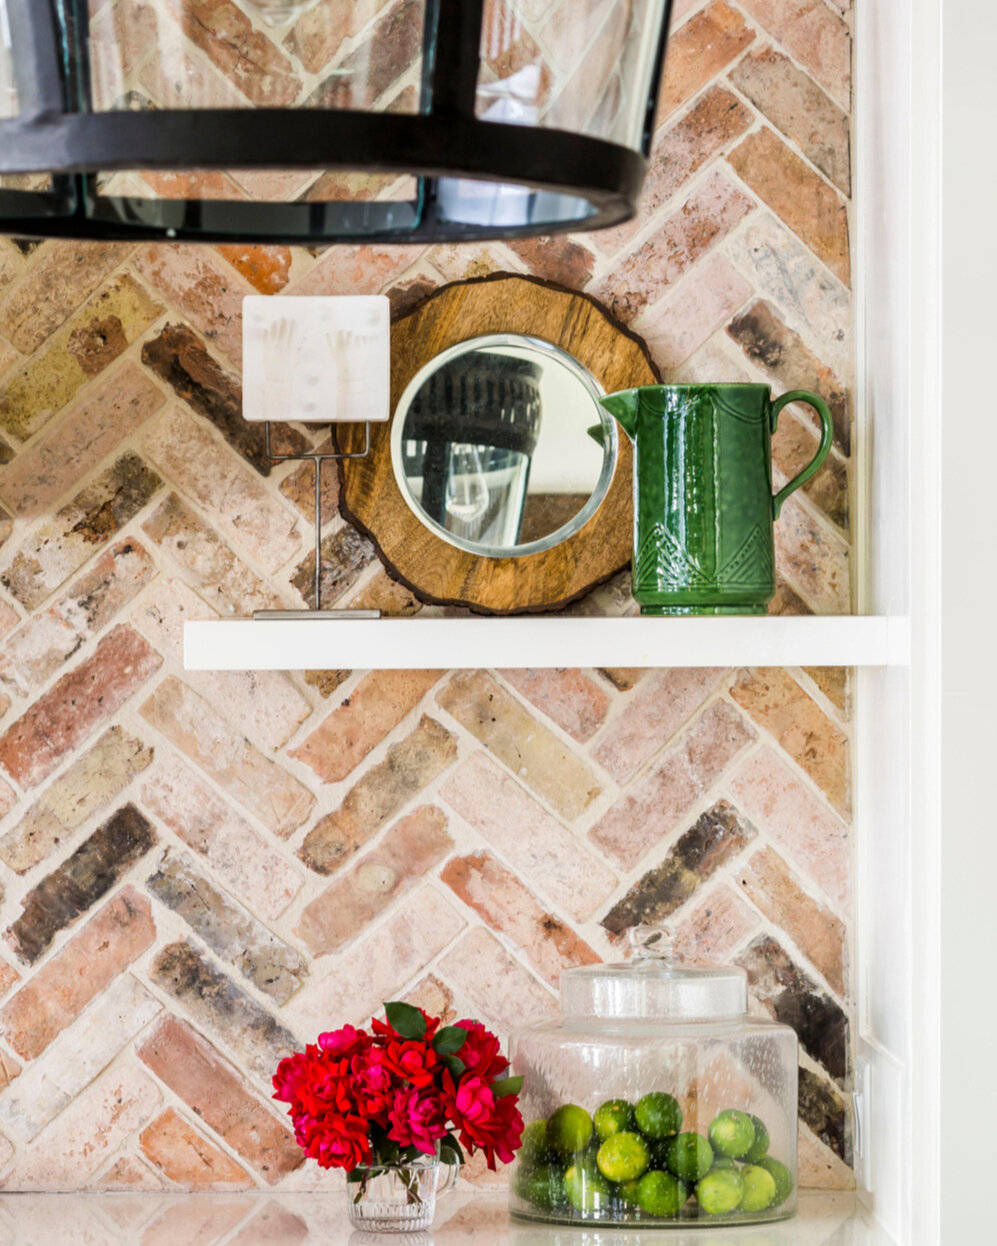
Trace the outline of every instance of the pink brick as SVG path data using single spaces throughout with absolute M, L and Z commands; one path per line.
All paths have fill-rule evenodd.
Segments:
M 288 288 L 287 293 L 295 295 L 364 294 L 378 293 L 391 283 L 422 254 L 422 248 L 415 246 L 385 246 L 378 244 L 357 244 L 331 247 L 305 277 Z
M 46 611 L 29 619 L 6 642 L 0 660 L 0 677 L 23 695 L 45 682 L 94 634 L 100 631 L 156 573 L 148 553 L 138 542 L 126 539 L 105 550 L 82 576 Z
M 469 856 L 453 858 L 440 875 L 458 897 L 475 910 L 489 926 L 505 935 L 522 950 L 539 974 L 555 988 L 563 968 L 598 962 L 599 957 L 587 943 L 569 926 L 543 909 L 536 897 L 517 877 L 498 862 L 490 853 L 480 852 Z
M 13 807 L 17 800 L 17 796 L 13 789 L 2 779 L 0 779 L 0 819 L 2 819 Z
M 166 1183 L 160 1175 L 153 1173 L 147 1165 L 133 1156 L 126 1154 L 117 1159 L 94 1184 L 97 1189 L 118 1193 L 141 1191 L 161 1191 Z
M 795 59 L 799 61 L 845 110 L 849 109 L 851 100 L 851 38 L 846 23 L 829 10 L 823 0 L 795 0 L 788 4 L 780 0 L 742 0 L 743 8 L 771 33 Z
M 842 911 L 851 903 L 849 885 L 851 852 L 848 827 L 827 809 L 792 772 L 772 748 L 764 748 L 754 755 L 737 771 L 728 785 L 731 795 L 752 819 L 765 828 L 787 858 L 805 872 Z
M 585 741 L 592 736 L 604 720 L 609 708 L 610 700 L 606 693 L 577 669 L 517 669 L 500 671 L 503 678 L 526 699 L 575 739 Z
M 655 361 L 666 375 L 676 369 L 716 331 L 724 326 L 730 317 L 752 294 L 752 287 L 723 256 L 710 256 L 694 269 L 687 279 L 674 291 L 638 317 L 635 326 L 647 344 Z
M 659 105 L 659 118 L 664 119 L 711 80 L 755 38 L 755 34 L 735 8 L 721 1 L 711 4 L 681 27 L 669 40 Z
M 311 712 L 311 705 L 284 674 L 270 671 L 220 672 L 186 672 L 185 681 L 216 708 L 226 721 L 238 724 L 252 742 L 266 751 L 273 752 L 282 747 Z M 183 626 L 188 621 L 217 619 L 217 613 L 180 580 L 160 580 L 143 598 L 139 607 L 132 612 L 132 622 L 169 661 L 179 668 L 183 666 Z
M 673 948 L 677 958 L 693 961 L 723 963 L 735 947 L 759 925 L 759 918 L 727 885 L 721 884 L 675 928 Z
M 290 755 L 308 765 L 323 782 L 337 782 L 345 778 L 363 759 L 418 703 L 440 677 L 441 671 L 392 671 L 372 671 L 362 679 L 352 692 Z
M 373 850 L 358 860 L 345 875 L 332 884 L 304 909 L 296 932 L 317 956 L 333 951 L 352 938 L 431 870 L 453 847 L 444 813 L 434 806 L 423 806 L 399 820 Z
M 139 1141 L 143 1154 L 172 1181 L 184 1189 L 205 1190 L 230 1190 L 251 1188 L 253 1183 L 241 1167 L 172 1109 L 168 1108 L 141 1132 Z
M 119 625 L 102 639 L 93 654 L 64 676 L 0 737 L 0 762 L 23 787 L 35 786 L 50 774 L 67 754 L 74 750 L 119 708 L 161 665 L 162 659 L 137 632 L 125 625 Z
M 587 920 L 617 885 L 614 874 L 585 848 L 581 842 L 550 815 L 490 758 L 478 751 L 461 764 L 445 783 L 440 794 L 489 844 L 505 857 L 520 875 L 530 878 L 555 905 L 579 921 Z
M 0 638 L 2 638 L 12 631 L 20 621 L 21 616 L 11 606 L 0 600 Z
M 232 797 L 254 813 L 273 833 L 285 838 L 306 820 L 314 803 L 314 796 L 301 783 L 251 745 L 234 726 L 225 721 L 216 710 L 177 678 L 169 676 L 140 708 L 142 716 L 159 730 Z
M 704 702 L 723 674 L 722 670 L 710 668 L 675 668 L 648 674 L 617 716 L 611 720 L 592 749 L 592 756 L 621 784 L 626 783 L 647 760 L 662 748 Z
M 777 568 L 805 598 L 816 614 L 842 615 L 851 613 L 850 562 L 848 545 L 828 525 L 820 523 L 795 497 L 789 497 L 774 528 Z
M 310 74 L 323 73 L 346 39 L 354 38 L 389 2 L 389 0 L 326 0 L 323 4 L 313 6 L 299 18 L 285 42 L 287 49 L 299 58 Z
M 201 855 L 232 894 L 238 897 L 263 918 L 273 920 L 283 912 L 302 886 L 302 880 L 294 869 L 233 809 L 179 758 L 168 756 L 158 761 L 141 787 L 141 800 L 148 810 L 185 843 Z
M 154 942 L 155 932 L 149 903 L 129 885 L 123 888 L 53 957 L 0 1009 L 0 1028 L 16 1051 L 26 1059 L 37 1057 L 59 1033 L 137 957 Z
M 545 989 L 505 950 L 494 936 L 480 926 L 471 930 L 441 959 L 440 968 L 444 976 L 455 984 L 470 1001 L 476 1011 L 497 1025 L 504 1043 L 510 1031 L 529 1023 L 552 1019 L 559 1013 L 553 993 Z
M 232 272 L 210 248 L 169 243 L 141 247 L 132 260 L 138 272 L 212 344 L 216 346 L 239 368 L 242 361 L 242 299 L 245 293 Z
M 401 902 L 387 920 L 365 934 L 348 948 L 333 957 L 331 968 L 324 978 L 306 987 L 286 1008 L 302 1019 L 301 1030 L 311 1026 L 328 1027 L 330 1018 L 360 1024 L 381 1012 L 383 1002 L 397 998 L 408 981 L 420 973 L 467 924 L 434 887 L 425 885 Z
M 274 1201 L 263 1205 L 229 1242 L 227 1246 L 272 1246 L 274 1242 L 284 1246 L 301 1246 L 314 1239 L 307 1223 L 290 1209 Z
M 209 1199 L 192 1199 L 178 1200 L 168 1204 L 166 1210 L 142 1230 L 141 1246 L 178 1246 L 183 1243 L 187 1246 L 211 1246 L 226 1239 L 231 1240 L 228 1236 L 246 1216 L 245 1194 L 235 1193 L 225 1196 L 216 1193 Z
M 627 869 L 631 868 L 664 837 L 713 786 L 736 755 L 754 739 L 754 733 L 738 712 L 726 702 L 716 701 L 669 747 L 646 776 L 611 808 L 589 833 L 592 841 Z
M 245 551 L 267 572 L 275 571 L 300 549 L 296 515 L 268 492 L 255 472 L 243 463 L 220 441 L 179 407 L 170 409 L 145 435 L 144 447 L 149 457 L 198 505 L 205 516 L 238 547 Z

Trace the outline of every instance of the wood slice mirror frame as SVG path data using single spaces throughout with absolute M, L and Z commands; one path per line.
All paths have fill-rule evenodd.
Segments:
M 616 469 L 603 502 L 583 527 L 547 550 L 519 556 L 489 557 L 465 551 L 443 540 L 417 518 L 399 490 L 391 460 L 391 421 L 371 426 L 371 449 L 366 459 L 340 460 L 340 509 L 343 517 L 370 538 L 389 574 L 406 585 L 423 603 L 465 606 L 482 613 L 505 614 L 555 610 L 580 597 L 629 565 L 632 552 L 632 451 L 628 438 L 619 436 Z M 535 278 L 497 274 L 441 287 L 391 326 L 391 410 L 397 414 L 398 402 L 414 376 L 444 350 L 472 338 L 492 334 L 519 334 L 540 339 L 564 350 L 584 365 L 607 393 L 661 380 L 643 342 L 591 297 Z M 341 452 L 354 453 L 363 450 L 364 427 L 342 424 L 334 430 Z

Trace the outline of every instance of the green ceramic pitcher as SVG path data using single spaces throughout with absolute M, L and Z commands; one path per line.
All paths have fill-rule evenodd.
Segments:
M 633 595 L 646 615 L 763 614 L 775 591 L 774 523 L 786 498 L 817 472 L 829 453 L 833 430 L 830 412 L 821 397 L 806 391 L 790 391 L 774 401 L 766 384 L 653 385 L 619 392 L 599 399 L 633 441 L 635 447 Z M 771 436 L 783 407 L 792 402 L 806 402 L 818 412 L 823 432 L 813 460 L 774 496 L 771 475 Z

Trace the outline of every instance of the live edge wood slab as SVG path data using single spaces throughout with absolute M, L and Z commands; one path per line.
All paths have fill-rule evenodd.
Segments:
M 391 421 L 371 426 L 371 451 L 365 459 L 340 460 L 340 509 L 345 518 L 372 539 L 389 574 L 404 583 L 422 602 L 466 606 L 483 613 L 502 614 L 556 610 L 579 597 L 628 565 L 632 551 L 632 450 L 628 439 L 621 434 L 615 474 L 602 504 L 583 529 L 549 550 L 519 557 L 495 558 L 478 556 L 449 545 L 416 518 L 398 489 L 390 458 Z M 530 335 L 560 347 L 580 361 L 607 392 L 658 382 L 660 378 L 643 342 L 587 295 L 530 277 L 495 274 L 442 287 L 391 326 L 391 409 L 395 411 L 402 393 L 415 375 L 440 352 L 463 341 L 486 334 L 507 333 Z M 335 429 L 341 452 L 363 451 L 363 426 L 341 425 Z

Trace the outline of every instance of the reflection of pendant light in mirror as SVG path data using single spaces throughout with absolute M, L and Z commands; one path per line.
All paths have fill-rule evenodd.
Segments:
M 478 522 L 488 512 L 489 494 L 478 446 L 467 443 L 455 443 L 450 445 L 445 495 L 445 508 L 448 519 L 447 526 L 462 536 L 473 536 Z

